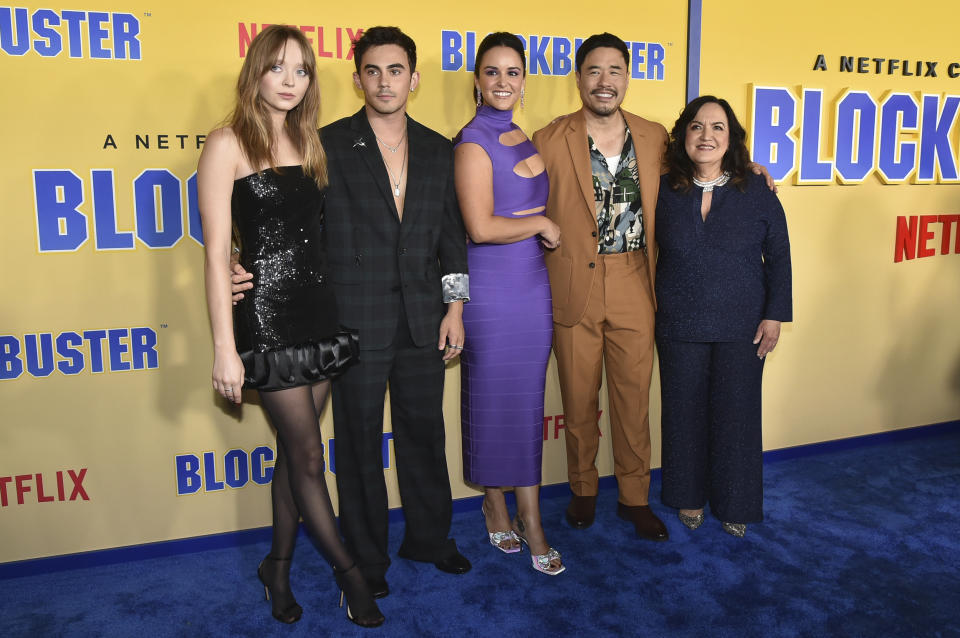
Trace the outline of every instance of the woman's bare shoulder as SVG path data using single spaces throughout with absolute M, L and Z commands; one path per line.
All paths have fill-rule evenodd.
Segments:
M 230 126 L 220 127 L 209 132 L 206 137 L 204 143 L 204 147 L 207 148 L 212 146 L 222 150 L 235 149 L 239 151 L 240 147 L 238 138 Z

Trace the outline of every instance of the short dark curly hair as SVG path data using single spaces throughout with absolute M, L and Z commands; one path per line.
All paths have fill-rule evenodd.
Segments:
M 361 60 L 365 52 L 372 47 L 386 45 L 397 45 L 404 49 L 407 54 L 411 73 L 415 71 L 417 58 L 415 41 L 397 27 L 389 26 L 375 26 L 363 31 L 362 35 L 353 43 L 354 60 L 357 73 L 360 73 Z
M 688 191 L 692 185 L 694 166 L 685 149 L 686 129 L 704 104 L 714 103 L 719 105 L 725 112 L 728 122 L 729 141 L 727 150 L 722 159 L 721 170 L 731 172 L 731 180 L 742 192 L 746 187 L 746 180 L 749 161 L 749 153 L 746 146 L 746 132 L 736 116 L 732 108 L 726 100 L 710 95 L 705 95 L 692 100 L 681 112 L 671 131 L 665 159 L 669 170 L 669 184 L 675 190 Z

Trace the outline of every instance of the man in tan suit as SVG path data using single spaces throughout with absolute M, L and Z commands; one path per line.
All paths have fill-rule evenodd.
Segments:
M 584 108 L 536 132 L 533 141 L 544 160 L 551 183 L 546 214 L 561 227 L 562 244 L 546 256 L 553 298 L 554 344 L 565 416 L 568 477 L 573 495 L 565 517 L 574 528 L 585 528 L 593 523 L 599 475 L 595 464 L 599 443 L 597 419 L 602 366 L 606 366 L 614 465 L 619 491 L 617 515 L 633 524 L 639 536 L 652 540 L 667 540 L 667 529 L 648 506 L 651 449 L 648 411 L 654 340 L 655 213 L 662 159 L 667 139 L 665 128 L 619 109 L 629 80 L 629 52 L 621 39 L 606 32 L 586 39 L 576 54 L 576 78 Z

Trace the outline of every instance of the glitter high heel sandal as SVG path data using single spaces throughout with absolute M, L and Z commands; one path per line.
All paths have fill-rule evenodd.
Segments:
M 736 537 L 741 538 L 745 537 L 746 524 L 731 523 L 727 522 L 722 522 L 722 529 L 729 534 Z
M 555 576 L 565 571 L 566 567 L 562 563 L 562 557 L 558 550 L 548 546 L 548 551 L 544 554 L 534 554 L 532 548 L 530 549 L 532 566 L 535 570 L 550 576 Z M 529 543 L 523 533 L 524 527 L 522 520 L 518 518 L 514 521 L 519 531 L 514 532 L 521 542 L 525 543 L 530 547 Z
M 489 539 L 489 543 L 504 553 L 509 554 L 521 552 L 520 538 L 512 531 L 506 531 L 488 532 Z M 504 546 L 503 544 L 511 541 L 517 543 L 517 545 L 510 545 Z
M 513 530 L 504 531 L 488 532 L 489 541 L 491 545 L 503 552 L 509 554 L 520 552 L 522 548 L 520 539 Z M 482 504 L 481 512 L 486 526 L 486 513 Z M 510 543 L 505 546 L 504 543 Z

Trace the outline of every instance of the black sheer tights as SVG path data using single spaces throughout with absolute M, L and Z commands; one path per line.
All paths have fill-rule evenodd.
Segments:
M 339 580 L 357 621 L 370 615 L 382 619 L 359 569 L 351 569 L 355 563 L 340 538 L 326 484 L 324 453 L 319 417 L 330 386 L 328 381 L 319 384 L 261 393 L 261 401 L 271 423 L 277 431 L 277 454 L 271 488 L 273 507 L 273 535 L 271 551 L 262 571 L 275 598 L 275 607 L 295 603 L 289 586 L 289 560 L 294 550 L 301 516 L 310 534 L 336 572 L 342 573 Z

